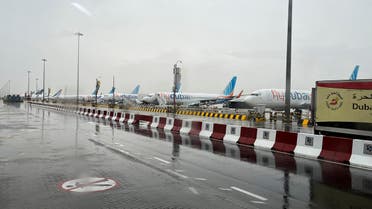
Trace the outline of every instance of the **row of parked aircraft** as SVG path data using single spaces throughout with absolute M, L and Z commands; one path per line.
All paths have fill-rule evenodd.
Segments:
M 219 94 L 197 93 L 193 93 L 175 92 L 175 101 L 177 105 L 190 106 L 195 106 L 217 104 L 226 104 L 230 107 L 235 108 L 244 108 L 251 109 L 255 107 L 262 106 L 266 108 L 279 111 L 284 110 L 285 104 L 285 89 L 263 89 L 257 90 L 247 95 L 242 96 L 242 90 L 238 95 L 234 95 L 234 92 L 237 78 L 235 75 L 229 82 L 223 91 Z M 125 103 L 147 104 L 162 105 L 172 105 L 174 100 L 174 96 L 173 92 L 159 92 L 147 94 L 139 94 L 140 87 L 138 84 L 131 93 L 115 93 L 115 89 L 114 86 L 108 94 L 101 94 L 96 96 L 95 90 L 91 95 L 79 95 L 79 100 L 85 102 L 92 102 L 96 100 L 100 103 L 109 103 L 113 101 Z M 308 109 L 311 104 L 311 91 L 301 90 L 292 90 L 290 93 L 291 107 L 295 109 Z M 76 95 L 62 95 L 62 90 L 59 90 L 56 94 L 48 99 L 52 101 L 76 101 Z M 359 68 L 358 64 L 354 69 L 350 77 L 350 80 L 356 80 Z M 42 91 L 37 94 L 33 95 L 32 99 L 38 99 L 42 98 Z

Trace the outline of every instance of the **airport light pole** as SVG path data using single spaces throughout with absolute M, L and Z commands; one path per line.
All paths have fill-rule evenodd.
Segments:
M 44 58 L 42 59 L 43 63 L 43 99 L 42 101 L 44 104 L 45 100 L 45 64 L 47 60 L 47 59 Z
M 290 101 L 291 81 L 291 52 L 292 32 L 292 0 L 289 0 L 288 9 L 288 22 L 287 41 L 287 48 L 286 67 L 286 82 L 285 101 L 285 114 L 286 122 L 289 123 L 290 121 Z
M 84 35 L 83 34 L 79 32 L 75 33 L 75 34 L 77 37 L 77 87 L 76 104 L 76 109 L 78 109 L 79 103 L 79 65 L 80 59 L 79 61 L 80 55 L 80 37 Z
M 182 63 L 181 59 L 180 61 L 179 59 L 174 65 L 173 71 L 174 77 L 173 94 L 173 104 L 174 108 L 173 110 L 174 116 L 176 113 L 176 92 L 178 89 L 181 77 L 181 71 L 180 67 L 177 66 L 178 63 Z
M 35 83 L 36 85 L 35 88 L 36 86 L 35 93 L 38 91 L 38 80 L 40 79 L 36 78 L 35 79 Z
M 30 96 L 30 75 L 31 71 L 29 70 L 27 71 L 28 75 L 28 87 L 27 94 L 29 98 Z

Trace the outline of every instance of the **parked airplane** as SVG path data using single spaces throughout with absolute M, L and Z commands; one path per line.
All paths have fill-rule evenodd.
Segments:
M 198 105 L 206 103 L 221 103 L 233 98 L 233 95 L 237 78 L 238 77 L 234 76 L 223 91 L 222 94 L 218 94 L 196 93 L 188 93 L 176 92 L 175 97 L 176 104 L 181 105 Z M 148 104 L 170 105 L 173 104 L 173 100 L 174 96 L 173 92 L 157 92 L 159 93 L 154 93 L 142 98 L 141 102 Z
M 113 100 L 114 97 L 116 101 L 124 103 L 131 102 L 136 102 L 138 98 L 139 88 L 140 90 L 140 85 L 137 85 L 132 91 L 131 93 L 114 93 L 115 88 L 113 87 L 109 94 L 104 94 L 101 100 L 103 102 L 109 102 Z
M 274 110 L 283 111 L 285 108 L 285 89 L 261 89 L 241 98 L 234 99 L 229 102 L 228 106 L 234 108 L 245 108 L 249 109 L 260 106 Z M 290 100 L 291 108 L 298 109 L 308 109 L 311 105 L 311 92 L 304 90 L 293 90 L 290 92 L 291 102 Z M 350 80 L 356 80 L 358 75 L 359 65 L 356 65 L 350 77 Z
M 255 107 L 263 106 L 270 109 L 279 111 L 284 110 L 285 106 L 285 89 L 260 89 L 244 97 L 236 99 L 229 101 L 229 107 L 236 108 L 244 108 L 251 109 Z M 291 102 L 291 108 L 300 109 L 306 109 L 310 107 L 311 103 L 311 92 L 302 90 L 292 90 L 290 94 Z

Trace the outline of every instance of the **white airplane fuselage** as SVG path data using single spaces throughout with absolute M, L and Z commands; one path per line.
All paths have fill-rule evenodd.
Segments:
M 263 89 L 252 92 L 253 93 L 240 98 L 229 101 L 233 104 L 235 103 L 239 103 L 245 108 L 252 108 L 260 106 L 264 106 L 270 109 L 279 111 L 284 110 L 285 106 L 285 89 Z M 308 109 L 311 104 L 311 92 L 303 90 L 292 90 L 290 94 L 290 104 L 291 108 L 298 109 Z

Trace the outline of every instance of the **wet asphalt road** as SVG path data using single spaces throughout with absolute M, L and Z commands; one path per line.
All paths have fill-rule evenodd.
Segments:
M 113 124 L 67 113 L 52 111 L 28 105 L 10 106 L 0 104 L 0 208 L 217 208 L 372 208 L 372 171 L 368 171 L 330 163 L 293 157 L 289 155 L 254 149 L 250 147 L 240 147 L 206 139 L 184 136 L 147 128 Z M 102 192 L 78 193 L 62 190 L 59 185 L 66 181 L 88 176 L 110 178 L 119 183 L 116 187 Z

